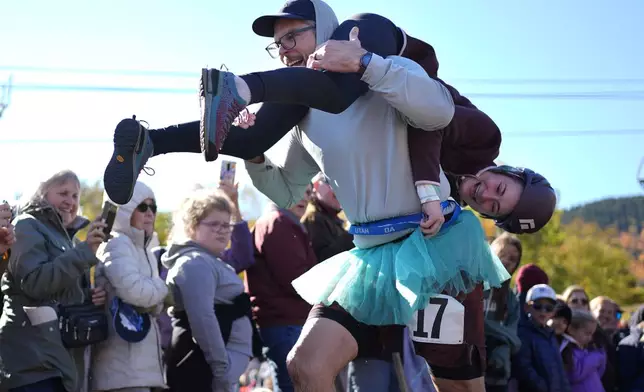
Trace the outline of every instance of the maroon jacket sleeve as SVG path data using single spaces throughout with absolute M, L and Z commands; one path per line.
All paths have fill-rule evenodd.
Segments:
M 427 132 L 408 127 L 409 152 L 414 182 L 425 181 L 440 182 L 439 164 L 446 171 L 450 171 L 456 174 L 475 174 L 478 170 L 491 165 L 498 154 L 500 142 L 500 134 L 495 125 L 489 126 L 484 117 L 480 124 L 476 118 L 474 122 L 469 121 L 472 113 L 477 114 L 476 106 L 468 99 L 460 94 L 457 89 L 441 80 L 438 76 L 439 63 L 434 48 L 429 44 L 407 34 L 407 45 L 402 55 L 420 64 L 428 75 L 442 83 L 449 91 L 456 106 L 456 110 L 452 122 L 442 131 Z M 462 108 L 473 109 L 469 111 Z
M 255 245 L 262 253 L 272 277 L 282 288 L 295 292 L 291 282 L 313 267 L 316 263 L 309 237 L 300 226 L 287 217 L 279 216 L 264 228 L 257 228 L 255 239 Z
M 443 130 L 431 131 L 421 130 L 408 126 L 408 136 L 409 154 L 412 172 L 412 177 L 415 184 L 421 181 L 428 181 L 440 184 L 440 162 Z

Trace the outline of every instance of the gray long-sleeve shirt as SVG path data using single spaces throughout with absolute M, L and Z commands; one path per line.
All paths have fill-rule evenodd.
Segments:
M 169 268 L 166 281 L 173 293 L 175 304 L 171 312 L 185 311 L 187 315 L 193 337 L 203 352 L 206 359 L 212 370 L 215 383 L 225 383 L 229 366 L 227 350 L 235 351 L 252 357 L 252 328 L 249 318 L 245 317 L 233 321 L 229 341 L 225 345 L 214 309 L 215 304 L 232 304 L 234 299 L 244 292 L 244 285 L 233 268 L 193 242 L 182 244 L 172 244 L 162 258 L 163 264 Z
M 349 221 L 353 223 L 362 223 L 421 212 L 421 205 L 412 176 L 408 150 L 407 125 L 431 131 L 443 128 L 452 120 L 454 105 L 450 94 L 440 83 L 430 78 L 419 64 L 396 55 L 385 58 L 374 55 L 362 78 L 371 89 L 340 114 L 331 114 L 312 109 L 304 120 L 286 136 L 287 150 L 285 162 L 281 166 L 268 160 L 261 164 L 245 163 L 254 185 L 280 207 L 289 207 L 301 199 L 312 177 L 321 171 L 328 177 Z M 364 248 L 389 242 L 406 234 L 406 231 L 380 236 L 355 236 L 355 245 Z

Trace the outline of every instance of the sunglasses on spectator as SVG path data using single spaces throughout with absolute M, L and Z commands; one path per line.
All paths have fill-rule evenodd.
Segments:
M 582 298 L 584 299 L 574 298 L 569 301 L 573 304 L 575 304 L 588 305 L 589 303 L 588 299 Z
M 155 204 L 140 203 L 136 208 L 139 212 L 144 213 L 146 213 L 148 210 L 149 208 L 155 215 L 157 212 L 157 205 Z
M 532 308 L 537 311 L 549 313 L 554 311 L 555 309 L 555 305 L 551 304 L 532 303 Z

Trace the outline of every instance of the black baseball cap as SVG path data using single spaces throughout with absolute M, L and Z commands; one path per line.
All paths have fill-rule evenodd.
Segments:
M 273 37 L 274 33 L 274 28 L 275 22 L 279 19 L 288 19 L 314 21 L 316 20 L 315 8 L 311 0 L 291 0 L 286 2 L 279 12 L 275 14 L 262 16 L 258 18 L 253 22 L 252 29 L 257 35 L 265 37 Z

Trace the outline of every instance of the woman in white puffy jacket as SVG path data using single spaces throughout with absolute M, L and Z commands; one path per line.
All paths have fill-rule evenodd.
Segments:
M 164 374 L 159 331 L 156 318 L 163 309 L 164 299 L 168 292 L 166 284 L 159 276 L 157 261 L 150 249 L 150 242 L 153 236 L 157 208 L 152 190 L 142 182 L 136 182 L 133 196 L 129 203 L 119 207 L 114 224 L 111 238 L 99 251 L 98 257 L 102 261 L 97 271 L 97 276 L 105 280 L 105 287 L 108 293 L 107 312 L 112 320 L 109 338 L 93 348 L 91 372 L 91 386 L 93 391 L 149 392 L 152 388 L 164 388 Z M 132 327 L 128 322 L 123 323 L 119 312 L 114 314 L 115 297 L 131 309 L 136 309 L 136 314 L 148 319 L 149 330 L 135 339 L 124 339 L 122 331 Z M 113 325 L 120 322 L 121 327 L 118 333 Z

